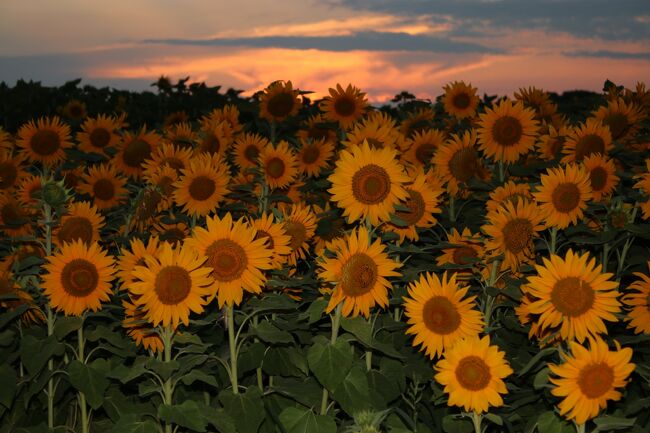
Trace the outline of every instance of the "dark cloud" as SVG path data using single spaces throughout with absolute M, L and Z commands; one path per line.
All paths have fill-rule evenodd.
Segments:
M 596 51 L 584 51 L 564 52 L 563 54 L 567 56 L 574 57 L 586 57 L 609 58 L 619 60 L 631 60 L 635 59 L 640 60 L 650 60 L 650 52 L 633 53 L 623 52 L 619 52 L 603 50 Z

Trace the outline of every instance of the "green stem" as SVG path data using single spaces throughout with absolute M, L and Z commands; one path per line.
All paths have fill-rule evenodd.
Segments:
M 51 431 L 54 427 L 54 395 L 55 391 L 54 382 L 52 375 L 54 371 L 54 361 L 51 357 L 48 361 L 48 370 L 50 374 L 47 385 L 48 411 L 48 427 Z M 44 202 L 43 206 L 45 230 L 46 256 L 48 257 L 52 255 L 52 225 L 53 221 L 52 214 L 52 210 L 51 206 Z M 52 311 L 49 302 L 45 305 L 47 325 L 47 332 L 48 338 L 54 334 L 54 327 L 56 318 L 56 314 Z
M 552 227 L 551 230 L 551 235 L 550 254 L 552 255 L 556 253 L 557 235 L 558 231 L 557 227 Z
M 575 424 L 576 426 L 576 432 L 579 433 L 585 433 L 586 431 L 586 426 L 583 422 L 583 424 Z
M 486 333 L 489 328 L 491 322 L 491 318 L 494 302 L 494 297 L 486 293 L 486 299 L 484 305 L 484 312 L 483 310 L 484 317 L 485 327 Z M 487 283 L 488 287 L 495 287 L 498 280 L 498 274 L 500 262 L 499 260 L 494 260 L 490 271 L 490 275 L 489 279 Z
M 78 401 L 80 409 L 81 415 L 81 419 L 82 433 L 89 433 L 88 410 L 86 402 L 86 398 L 84 393 L 80 391 L 78 394 L 79 401 Z M 83 330 L 83 316 L 82 318 L 82 323 L 77 332 L 78 336 L 78 349 L 77 353 L 78 361 L 85 364 L 85 342 Z
M 237 355 L 235 334 L 234 315 L 234 306 L 226 306 L 227 316 L 227 322 L 229 342 L 230 354 L 230 376 L 233 394 L 238 394 L 237 361 Z
M 366 366 L 367 371 L 371 371 L 372 367 L 372 351 L 370 350 L 366 350 L 365 354 Z
M 602 260 L 602 272 L 607 272 L 607 267 L 609 258 L 610 248 L 610 243 L 606 242 L 603 247 Z
M 271 128 L 270 133 L 271 137 L 271 144 L 275 144 L 276 138 L 276 123 L 273 119 L 273 121 L 271 121 Z
M 330 341 L 332 345 L 335 344 L 337 339 L 339 330 L 341 315 L 343 303 L 339 303 L 336 308 L 334 316 L 330 316 L 332 321 L 332 326 L 331 337 Z M 327 390 L 324 386 L 323 390 L 321 404 L 320 415 L 326 415 L 327 411 L 328 403 L 328 399 L 329 395 Z
M 503 161 L 498 161 L 499 175 L 499 180 L 500 184 L 503 184 L 505 181 L 505 173 L 506 169 L 505 165 Z
M 448 211 L 449 213 L 449 218 L 451 222 L 455 222 L 456 221 L 455 208 L 455 198 L 454 196 L 450 194 L 449 199 L 449 207 Z
M 481 427 L 482 415 L 475 412 L 472 412 L 472 419 L 474 427 L 475 433 L 481 433 Z
M 161 329 L 161 336 L 164 346 L 164 350 L 163 359 L 166 364 L 172 361 L 173 330 L 168 326 Z M 163 404 L 172 406 L 173 402 L 173 387 L 172 378 L 170 377 L 163 383 Z M 165 423 L 165 433 L 172 433 L 172 427 L 171 423 Z
M 258 387 L 262 393 L 264 390 L 263 379 L 263 375 L 262 368 L 259 366 L 256 370 L 257 381 Z M 253 318 L 253 323 L 254 327 L 257 327 L 259 323 L 259 317 L 260 316 L 256 315 Z M 259 338 L 255 338 L 255 342 L 259 342 Z
M 616 276 L 616 280 L 620 282 L 622 275 L 623 268 L 625 263 L 625 259 L 632 244 L 634 240 L 634 236 L 630 236 L 626 241 L 621 252 L 618 263 Z

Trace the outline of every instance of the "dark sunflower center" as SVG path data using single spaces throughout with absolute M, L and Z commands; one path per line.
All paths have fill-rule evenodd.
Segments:
M 203 175 L 200 175 L 193 179 L 189 187 L 189 193 L 192 199 L 199 201 L 204 201 L 208 199 L 213 195 L 216 190 L 216 184 L 213 179 Z
M 230 282 L 240 277 L 246 269 L 248 264 L 248 258 L 246 253 L 242 246 L 235 242 L 229 239 L 219 239 L 211 244 L 206 250 L 207 262 L 207 266 L 213 269 L 212 274 L 215 279 L 221 282 Z
M 472 148 L 462 148 L 455 153 L 451 158 L 448 164 L 449 169 L 451 173 L 457 181 L 464 182 L 468 181 L 477 174 L 479 167 L 479 161 L 477 152 Z
M 374 149 L 382 149 L 385 147 L 385 143 L 382 141 L 378 139 L 371 137 L 367 137 L 366 140 L 371 148 Z
M 89 139 L 90 143 L 93 147 L 100 148 L 100 149 L 105 147 L 109 144 L 111 136 L 110 132 L 104 128 L 98 127 L 93 129 L 89 135 Z
M 457 380 L 464 389 L 472 391 L 479 391 L 484 389 L 489 385 L 491 378 L 491 374 L 489 366 L 480 358 L 473 355 L 464 357 L 460 360 L 455 370 L 455 375 Z
M 334 109 L 337 114 L 342 117 L 350 117 L 355 113 L 356 109 L 356 103 L 354 99 L 347 96 L 341 96 L 337 97 L 334 103 Z
M 344 232 L 345 221 L 340 218 L 325 218 L 318 221 L 317 233 L 320 238 L 324 240 L 329 241 L 342 236 Z
M 83 117 L 84 113 L 83 107 L 79 104 L 72 104 L 69 108 L 69 112 L 70 116 L 74 119 L 77 119 Z
M 157 184 L 161 191 L 164 196 L 171 196 L 175 189 L 173 185 L 174 181 L 175 180 L 170 177 L 166 176 L 160 178 Z
M 172 168 L 178 172 L 178 171 L 185 168 L 185 166 L 184 162 L 180 159 L 176 157 L 165 157 L 161 162 L 161 166 L 166 165 Z
M 352 191 L 356 200 L 364 204 L 377 204 L 382 202 L 389 194 L 391 189 L 390 178 L 386 170 L 378 165 L 370 164 L 361 168 L 353 175 L 352 182 Z
M 590 176 L 591 186 L 593 190 L 597 192 L 603 190 L 606 185 L 607 181 L 608 175 L 607 171 L 602 167 L 596 167 L 590 171 Z
M 250 162 L 254 164 L 256 164 L 260 152 L 259 148 L 255 145 L 250 144 L 252 145 L 248 145 L 244 151 L 244 155 L 246 159 Z
M 160 233 L 160 240 L 175 245 L 180 242 L 185 238 L 186 234 L 184 231 L 178 228 L 170 228 Z
M 282 92 L 277 94 L 268 99 L 267 109 L 272 116 L 278 118 L 282 118 L 286 117 L 290 114 L 294 107 L 295 102 L 294 97 L 291 93 Z
M 549 153 L 554 156 L 557 156 L 562 149 L 563 145 L 564 145 L 565 139 L 564 137 L 556 137 L 550 139 L 548 145 Z
M 129 142 L 126 146 L 124 150 L 123 159 L 124 163 L 128 166 L 134 168 L 140 168 L 141 164 L 147 159 L 150 158 L 151 152 L 151 145 L 147 141 L 137 138 L 136 138 Z
M 319 147 L 315 144 L 310 144 L 305 146 L 302 153 L 302 159 L 305 164 L 314 164 L 318 159 L 320 155 L 320 151 Z
M 307 238 L 307 231 L 305 225 L 297 221 L 288 220 L 284 223 L 284 227 L 286 234 L 290 236 L 290 246 L 294 251 L 301 247 Z
M 15 287 L 13 282 L 10 278 L 3 276 L 1 277 L 0 278 L 0 295 L 6 295 L 12 293 L 14 293 Z
M 478 257 L 478 253 L 475 249 L 468 246 L 459 247 L 454 249 L 453 254 L 453 260 L 454 264 L 462 265 L 466 265 L 472 263 L 472 261 Z
M 517 254 L 525 250 L 532 240 L 533 228 L 530 220 L 523 218 L 516 218 L 507 222 L 503 228 L 502 231 L 504 238 L 504 242 L 507 250 L 513 254 Z
M 461 317 L 456 308 L 448 298 L 444 296 L 434 296 L 425 303 L 423 309 L 423 321 L 428 330 L 436 334 L 443 335 L 447 335 L 457 330 L 461 323 Z
M 585 282 L 579 277 L 566 277 L 557 281 L 554 286 L 551 293 L 551 301 L 557 310 L 564 315 L 571 317 L 578 317 L 590 310 L 595 302 L 595 295 L 594 291 L 589 284 Z
M 186 299 L 191 291 L 192 281 L 190 274 L 185 268 L 175 265 L 169 265 L 162 268 L 158 273 L 155 280 L 155 292 L 160 302 L 165 305 L 177 305 Z
M 346 296 L 354 297 L 361 296 L 371 291 L 375 284 L 378 278 L 378 269 L 377 265 L 373 259 L 364 253 L 354 253 L 342 267 L 341 288 Z
M 415 152 L 416 159 L 422 164 L 424 165 L 430 162 L 434 154 L 436 147 L 432 143 L 424 142 L 426 143 L 419 144 L 416 149 Z
M 115 188 L 112 182 L 108 179 L 99 179 L 94 183 L 93 188 L 93 193 L 95 197 L 101 200 L 106 201 L 113 199 L 115 192 Z
M 307 136 L 315 140 L 319 140 L 328 139 L 329 137 L 329 130 L 325 128 L 321 127 L 317 124 L 310 127 L 307 132 Z
M 581 391 L 587 398 L 594 399 L 599 398 L 609 391 L 613 389 L 614 377 L 614 371 L 607 363 L 602 362 L 588 364 L 581 369 L 581 370 L 577 381 Z
M 40 156 L 47 156 L 55 154 L 60 146 L 60 137 L 55 131 L 47 129 L 43 129 L 36 132 L 31 139 L 30 144 L 33 151 Z
M 495 121 L 492 130 L 492 137 L 500 146 L 508 147 L 517 144 L 520 140 L 522 136 L 522 126 L 520 122 L 517 118 L 510 116 L 502 116 Z
M 5 225 L 17 227 L 25 224 L 24 217 L 20 207 L 16 203 L 12 202 L 8 202 L 0 209 L 0 213 L 2 220 Z
M 429 119 L 425 118 L 415 119 L 409 124 L 407 128 L 408 132 L 407 134 L 410 139 L 415 133 L 421 133 L 425 131 L 430 127 L 430 123 Z
M 57 236 L 60 243 L 68 242 L 69 243 L 76 240 L 80 240 L 87 244 L 91 244 L 93 237 L 93 225 L 87 218 L 79 216 L 71 216 L 73 217 L 66 218 L 62 224 Z
M 407 191 L 409 195 L 408 197 L 402 205 L 408 208 L 408 211 L 397 211 L 396 214 L 399 218 L 405 221 L 409 226 L 414 225 L 419 222 L 424 215 L 426 206 L 423 198 L 420 192 L 408 189 Z
M 193 146 L 193 141 L 190 137 L 178 136 L 171 140 L 173 144 L 174 145 L 182 149 L 191 149 Z
M 74 297 L 85 297 L 92 293 L 96 288 L 99 281 L 99 275 L 96 266 L 90 261 L 83 259 L 74 259 L 66 264 L 63 269 L 61 275 L 61 284 L 66 293 Z
M 268 249 L 273 249 L 274 247 L 274 242 L 272 237 L 267 231 L 261 230 L 258 229 L 256 234 L 255 239 L 266 239 Z
M 0 176 L 0 190 L 7 189 L 14 185 L 18 175 L 18 172 L 14 164 L 10 162 L 0 162 L 0 173 L 2 173 Z
M 200 147 L 203 152 L 215 154 L 218 153 L 221 145 L 219 137 L 212 133 L 208 133 L 204 138 L 202 142 Z
M 608 116 L 603 120 L 603 124 L 607 125 L 609 127 L 613 140 L 617 140 L 625 136 L 630 126 L 628 119 L 626 115 L 621 113 L 613 113 Z
M 587 134 L 578 140 L 575 146 L 575 159 L 580 163 L 585 157 L 596 153 L 605 154 L 605 142 L 599 135 L 595 134 Z
M 453 98 L 452 102 L 454 107 L 460 109 L 465 109 L 469 107 L 470 105 L 471 100 L 470 96 L 466 93 L 465 92 L 461 92 L 461 93 L 456 94 Z
M 285 173 L 285 164 L 282 159 L 277 157 L 272 157 L 267 163 L 265 169 L 266 173 L 271 177 L 275 179 L 281 178 Z
M 565 182 L 567 183 L 561 183 L 552 191 L 552 202 L 556 211 L 563 213 L 568 213 L 576 209 L 580 202 L 580 191 L 575 183 Z

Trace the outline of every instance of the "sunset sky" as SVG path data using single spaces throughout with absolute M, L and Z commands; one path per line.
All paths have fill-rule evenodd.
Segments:
M 471 82 L 482 93 L 512 94 L 518 87 L 532 85 L 552 91 L 579 89 L 600 91 L 605 78 L 632 88 L 637 81 L 650 82 L 650 0 L 468 0 L 452 1 L 430 0 L 249 0 L 227 1 L 203 0 L 115 0 L 108 2 L 73 0 L 2 0 L 0 4 L 0 80 L 13 85 L 18 78 L 37 80 L 51 86 L 79 77 L 86 83 L 136 90 L 150 89 L 150 84 L 163 74 L 175 79 L 188 76 L 193 80 L 253 92 L 278 79 L 291 80 L 295 87 L 322 95 L 337 83 L 351 83 L 365 91 L 373 102 L 385 101 L 404 89 L 422 98 L 434 98 L 446 83 L 456 80 Z

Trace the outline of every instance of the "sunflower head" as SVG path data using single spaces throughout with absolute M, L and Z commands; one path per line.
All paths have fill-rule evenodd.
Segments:
M 300 108 L 301 104 L 299 97 L 299 91 L 294 89 L 291 81 L 284 82 L 282 81 L 277 81 L 272 83 L 265 89 L 260 98 L 260 117 L 264 118 L 270 121 L 281 122 L 289 117 L 297 114 Z
M 471 86 L 471 84 L 466 84 L 462 81 L 458 82 L 457 81 L 448 84 L 444 87 L 445 93 L 442 99 L 445 111 L 450 115 L 460 119 L 466 118 L 474 116 L 479 103 L 479 98 L 476 94 L 478 89 Z
M 362 117 L 368 105 L 365 93 L 350 84 L 345 89 L 338 83 L 336 89 L 332 88 L 329 89 L 329 96 L 325 97 L 320 106 L 321 111 L 323 111 L 323 117 L 328 120 L 339 123 L 342 128 L 347 129 L 351 127 L 354 123 Z

